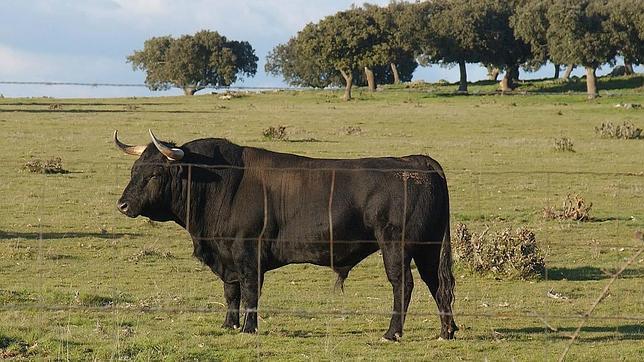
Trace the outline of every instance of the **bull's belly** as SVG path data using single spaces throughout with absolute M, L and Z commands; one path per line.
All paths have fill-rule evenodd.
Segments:
M 374 242 L 356 241 L 344 241 L 332 244 L 328 241 L 319 241 L 315 242 L 302 242 L 287 246 L 282 245 L 278 250 L 274 250 L 274 254 L 278 263 L 276 267 L 289 264 L 300 263 L 309 263 L 322 266 L 345 267 L 352 267 L 379 249 L 378 245 Z

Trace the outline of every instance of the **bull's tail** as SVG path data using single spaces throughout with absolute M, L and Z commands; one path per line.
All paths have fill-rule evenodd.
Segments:
M 448 328 L 448 330 L 452 333 L 458 329 L 453 319 L 452 312 L 452 307 L 454 300 L 455 279 L 452 270 L 452 256 L 450 230 L 449 203 L 449 197 L 447 197 L 447 214 L 440 254 L 438 273 L 439 285 L 437 295 L 438 293 L 438 301 L 440 312 L 446 314 L 447 316 L 446 320 L 450 321 Z

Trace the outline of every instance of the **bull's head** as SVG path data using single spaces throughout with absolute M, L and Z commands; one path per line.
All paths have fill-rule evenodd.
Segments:
M 114 131 L 114 141 L 117 147 L 127 154 L 140 156 L 131 169 L 131 179 L 117 204 L 119 211 L 130 217 L 145 216 L 157 221 L 165 221 L 172 220 L 171 208 L 173 183 L 173 175 L 177 173 L 178 167 L 172 167 L 172 163 L 179 161 L 184 157 L 184 152 L 181 148 L 170 146 L 158 140 L 150 130 L 149 134 L 153 142 L 147 145 L 130 146 L 119 141 L 117 131 Z

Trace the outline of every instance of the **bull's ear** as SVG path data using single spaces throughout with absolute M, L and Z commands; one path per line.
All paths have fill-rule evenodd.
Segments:
M 150 129 L 149 133 L 151 137 L 152 141 L 159 151 L 170 160 L 177 161 L 181 160 L 184 156 L 184 152 L 182 149 L 175 147 L 170 148 L 157 139 Z

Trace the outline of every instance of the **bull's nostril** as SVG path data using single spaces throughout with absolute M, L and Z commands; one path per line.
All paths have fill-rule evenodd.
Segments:
M 124 213 L 126 213 L 128 209 L 128 203 L 124 202 L 122 202 L 117 205 L 117 206 L 120 211 Z

